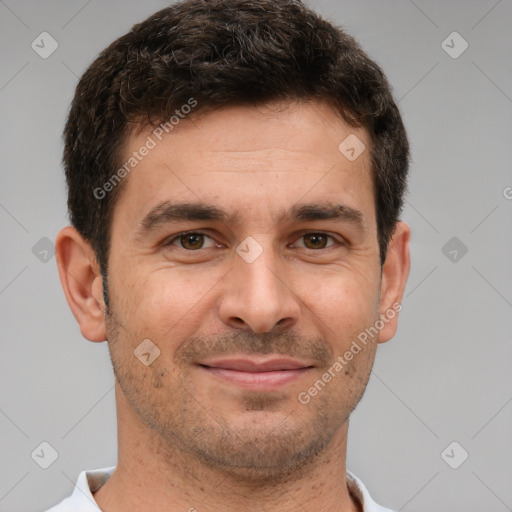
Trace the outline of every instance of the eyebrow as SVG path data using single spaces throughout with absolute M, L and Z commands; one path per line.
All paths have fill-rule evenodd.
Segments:
M 136 237 L 141 238 L 158 227 L 166 224 L 187 221 L 217 221 L 230 225 L 237 225 L 240 221 L 240 216 L 227 212 L 216 206 L 202 203 L 173 203 L 165 200 L 152 209 L 143 219 L 136 230 Z M 365 226 L 364 217 L 361 212 L 348 206 L 326 202 L 327 203 L 297 204 L 287 211 L 281 211 L 277 217 L 276 224 L 285 221 L 298 222 L 322 220 L 339 220 L 352 224 L 361 229 Z

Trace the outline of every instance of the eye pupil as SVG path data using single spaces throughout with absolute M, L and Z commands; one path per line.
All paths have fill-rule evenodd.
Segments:
M 311 233 L 304 235 L 305 245 L 308 246 L 308 243 L 312 242 L 313 247 L 307 247 L 313 249 L 324 248 L 326 247 L 327 237 L 324 235 L 317 233 Z
M 203 244 L 203 235 L 200 233 L 190 233 L 181 236 L 180 239 L 181 244 L 185 249 L 189 249 L 193 250 L 196 249 L 200 249 Z

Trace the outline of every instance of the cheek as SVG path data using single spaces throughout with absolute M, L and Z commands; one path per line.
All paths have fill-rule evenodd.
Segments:
M 334 352 L 338 353 L 369 325 L 373 324 L 378 314 L 378 303 L 379 295 L 378 276 L 369 277 L 371 270 L 367 268 L 367 273 L 359 273 L 343 269 L 317 279 L 318 286 L 311 286 L 311 282 L 308 278 L 297 283 L 301 290 L 299 297 L 305 306 L 305 312 L 310 316 L 325 339 L 330 341 Z
M 218 280 L 217 276 L 206 273 L 199 275 L 188 270 L 184 272 L 183 269 L 168 268 L 151 271 L 142 278 L 131 279 L 131 284 L 122 289 L 123 295 L 123 311 L 129 324 L 138 335 L 152 339 L 157 343 L 167 347 L 174 345 L 173 340 L 179 341 L 199 329 L 205 317 L 204 311 L 208 303 L 208 295 Z

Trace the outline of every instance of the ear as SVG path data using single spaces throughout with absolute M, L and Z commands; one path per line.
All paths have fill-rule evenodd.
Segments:
M 60 280 L 68 303 L 72 312 L 78 323 L 83 336 L 90 341 L 97 342 L 106 340 L 105 315 L 105 304 L 103 298 L 103 285 L 96 257 L 91 245 L 82 237 L 74 227 L 68 225 L 58 233 L 55 245 L 55 253 Z
M 385 261 L 382 268 L 380 298 L 380 318 L 385 326 L 379 331 L 378 342 L 381 343 L 388 341 L 395 335 L 398 324 L 398 314 L 402 307 L 401 303 L 410 269 L 410 227 L 404 222 L 397 222 L 391 239 L 388 245 Z

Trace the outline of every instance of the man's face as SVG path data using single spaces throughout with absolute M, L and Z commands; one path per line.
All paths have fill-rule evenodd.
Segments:
M 322 451 L 342 428 L 365 390 L 374 357 L 377 339 L 372 340 L 341 370 L 332 367 L 366 328 L 373 325 L 383 311 L 380 301 L 380 267 L 368 135 L 362 130 L 347 126 L 332 109 L 318 102 L 281 109 L 230 107 L 199 118 L 182 120 L 177 130 L 158 140 L 149 128 L 128 138 L 125 161 L 151 138 L 157 143 L 131 172 L 114 211 L 109 269 L 110 316 L 106 319 L 109 344 L 115 372 L 126 399 L 140 420 L 157 434 L 163 443 L 215 467 L 256 474 L 280 474 L 300 466 Z M 368 148 L 352 162 L 337 147 L 352 133 Z M 298 400 L 300 393 L 308 391 L 330 368 L 334 376 L 307 404 Z

